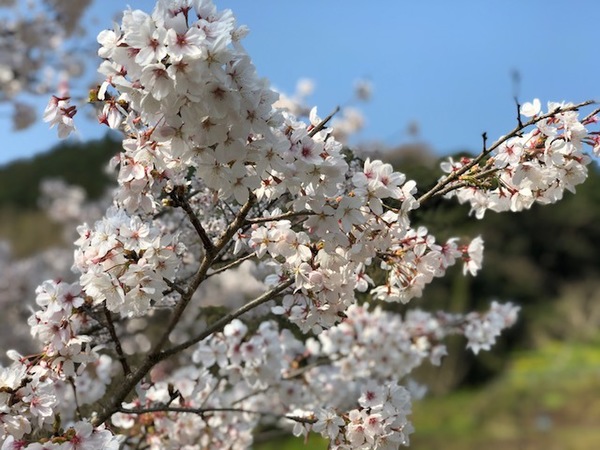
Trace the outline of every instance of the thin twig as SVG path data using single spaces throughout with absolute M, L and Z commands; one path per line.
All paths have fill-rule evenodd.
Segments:
M 242 227 L 247 215 L 254 204 L 256 196 L 250 196 L 247 202 L 242 206 L 233 222 L 229 225 L 213 248 L 212 252 L 206 252 L 202 261 L 196 273 L 192 279 L 185 293 L 181 298 L 174 310 L 167 327 L 156 346 L 158 353 L 167 341 L 171 333 L 180 319 L 185 309 L 191 300 L 194 293 L 200 285 L 206 278 L 208 272 L 218 254 L 229 241 L 240 227 Z
M 256 257 L 256 253 L 250 253 L 231 262 L 230 262 L 223 266 L 216 269 L 210 273 L 206 275 L 206 278 L 208 278 L 219 274 L 223 272 L 239 265 L 244 262 L 253 258 Z
M 123 371 L 126 376 L 130 374 L 131 370 L 124 353 L 119 339 L 117 335 L 112 317 L 110 310 L 106 307 L 106 302 L 103 302 L 103 308 L 104 314 L 106 318 L 106 323 L 109 333 L 114 344 L 117 355 L 122 367 Z
M 577 110 L 588 105 L 596 103 L 590 100 L 578 104 L 565 107 L 559 107 L 552 111 L 542 115 L 533 118 L 521 125 L 519 125 L 509 133 L 498 140 L 492 145 L 473 159 L 467 164 L 457 170 L 452 172 L 442 179 L 432 188 L 426 193 L 421 196 L 417 201 L 421 204 L 435 195 L 449 184 L 458 179 L 462 175 L 478 164 L 487 156 L 501 145 L 510 139 L 518 135 L 522 130 L 539 122 L 555 116 L 557 114 Z
M 184 289 L 176 283 L 164 277 L 163 276 L 163 281 L 168 285 L 171 290 L 171 292 L 174 291 L 180 294 L 181 295 L 185 295 L 186 291 L 185 289 Z M 163 291 L 163 295 L 165 294 Z
M 211 255 L 216 251 L 213 243 L 206 232 L 197 216 L 193 210 L 186 196 L 177 190 L 173 190 L 170 195 L 173 201 L 174 206 L 180 207 L 184 210 L 197 233 L 207 254 Z
M 322 120 L 313 128 L 312 128 L 308 134 L 309 137 L 312 137 L 324 128 L 326 125 L 333 117 L 336 114 L 340 111 L 340 107 L 338 105 L 329 115 Z
M 74 399 L 76 408 L 76 412 L 79 420 L 81 420 L 83 417 L 80 407 L 78 399 L 78 396 L 75 382 L 73 378 L 74 377 L 69 377 L 68 380 L 70 385 L 71 385 L 73 392 Z
M 466 179 L 462 179 L 454 183 L 447 185 L 442 189 L 437 192 L 436 195 L 443 196 L 448 193 L 455 190 L 462 188 L 462 187 L 473 186 L 473 182 Z M 475 181 L 478 181 L 487 177 L 501 170 L 501 168 L 495 167 L 494 168 L 488 169 L 472 175 L 468 177 Z
M 585 122 L 589 120 L 594 116 L 599 113 L 600 113 L 600 108 L 598 108 L 596 109 L 590 113 L 584 118 L 582 122 Z
M 255 308 L 264 303 L 273 299 L 282 292 L 294 283 L 294 278 L 290 279 L 280 284 L 274 288 L 246 304 L 235 311 L 224 316 L 212 324 L 200 334 L 189 340 L 167 350 L 162 351 L 158 356 L 161 360 L 169 357 L 182 351 L 203 340 L 209 336 L 217 332 L 222 331 L 224 327 L 234 319 Z
M 449 192 L 465 187 L 472 185 L 468 182 L 463 180 L 464 181 L 460 181 L 453 183 L 455 184 L 448 185 L 443 188 L 435 194 L 439 196 L 443 196 Z
M 315 215 L 316 213 L 312 211 L 289 211 L 291 212 L 284 213 L 276 216 L 266 217 L 260 217 L 248 219 L 247 218 L 246 223 L 251 224 L 258 224 L 271 222 L 297 217 Z
M 515 94 L 514 99 L 516 106 L 517 120 L 518 126 L 521 130 L 522 129 L 524 128 L 521 117 L 521 106 L 516 95 Z
M 310 417 L 303 417 L 281 414 L 268 411 L 263 411 L 251 410 L 240 408 L 227 407 L 215 408 L 195 408 L 164 406 L 157 406 L 155 407 L 131 409 L 119 407 L 117 411 L 127 414 L 145 414 L 159 412 L 171 412 L 195 414 L 203 417 L 212 413 L 227 412 L 231 412 L 247 414 L 254 414 L 264 416 L 270 416 L 288 419 L 296 422 L 310 424 L 316 423 L 316 418 Z

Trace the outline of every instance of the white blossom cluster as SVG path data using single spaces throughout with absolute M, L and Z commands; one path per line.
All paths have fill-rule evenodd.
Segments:
M 216 449 L 228 442 L 235 442 L 234 448 L 245 448 L 252 443 L 252 431 L 262 417 L 279 416 L 295 423 L 294 434 L 320 433 L 340 448 L 396 448 L 401 444 L 407 445 L 412 428 L 407 418 L 411 411 L 411 393 L 399 383 L 427 358 L 437 365 L 447 351 L 442 341 L 449 334 L 463 334 L 479 346 L 491 345 L 500 331 L 512 325 L 518 309 L 510 304 L 494 304 L 488 313 L 463 316 L 410 311 L 403 321 L 398 315 L 376 308 L 370 312 L 367 305 L 349 307 L 346 320 L 304 343 L 272 321 L 262 322 L 253 334 L 246 324 L 236 319 L 229 323 L 222 332 L 211 335 L 196 346 L 192 358 L 196 366 L 175 370 L 167 379 L 160 370 L 153 375 L 153 383 L 142 392 L 138 400 L 123 405 L 122 412 L 113 418 L 113 424 L 121 428 L 133 445 L 141 435 L 151 448 L 178 448 L 184 444 L 194 448 Z M 475 328 L 488 330 L 486 337 L 472 333 Z
M 22 259 L 14 256 L 7 242 L 0 242 L 0 307 L 2 311 L 0 318 L 0 339 L 3 349 L 16 349 L 22 352 L 32 352 L 36 347 L 31 341 L 30 331 L 26 324 L 35 298 L 35 291 L 39 284 L 49 278 L 56 276 L 73 281 L 75 277 L 70 272 L 72 261 L 72 251 L 57 249 L 49 249 L 34 256 Z
M 394 381 L 383 385 L 371 383 L 364 387 L 358 400 L 359 406 L 340 417 L 333 409 L 320 409 L 315 416 L 317 420 L 312 429 L 330 440 L 332 449 L 340 450 L 349 449 L 368 449 L 387 450 L 396 449 L 401 445 L 409 446 L 409 435 L 413 430 L 412 425 L 407 420 L 407 416 L 411 411 L 410 393 L 403 386 L 399 386 Z
M 409 391 L 395 382 L 383 383 L 394 378 L 386 377 L 375 381 L 335 380 L 336 367 L 313 363 L 322 357 L 315 342 L 306 346 L 287 330 L 279 330 L 275 322 L 263 322 L 254 334 L 250 334 L 247 325 L 235 319 L 224 330 L 199 343 L 192 357 L 197 367 L 177 370 L 166 380 L 157 379 L 135 402 L 125 404 L 121 414 L 114 415 L 113 424 L 121 428 L 133 445 L 141 435 L 150 448 L 179 448 L 185 444 L 192 448 L 217 449 L 229 442 L 235 449 L 247 448 L 252 442 L 252 431 L 262 416 L 276 422 L 278 415 L 289 422 L 295 421 L 294 434 L 305 434 L 311 431 L 318 432 L 340 445 L 345 442 L 353 448 L 395 448 L 400 444 L 408 444 L 408 435 L 412 429 L 407 419 L 411 403 Z M 144 414 L 143 419 L 138 419 L 139 414 Z M 318 405 L 328 404 L 326 409 Z
M 91 346 L 89 337 L 79 334 L 90 319 L 81 310 L 84 300 L 80 295 L 80 286 L 76 284 L 48 281 L 38 288 L 36 301 L 40 309 L 30 319 L 31 333 L 43 343 L 43 351 L 37 355 L 23 356 L 13 351 L 8 354 L 14 361 L 10 367 L 0 367 L 0 437 L 3 449 L 57 450 L 111 448 L 118 449 L 119 439 L 103 427 L 94 427 L 89 421 L 75 420 L 74 412 L 69 404 L 81 405 L 95 401 L 105 393 L 105 385 L 111 380 L 109 375 L 111 360 L 106 356 L 100 357 Z M 51 433 L 54 429 L 53 437 L 40 444 L 24 437 L 30 434 Z M 80 389 L 80 395 L 65 394 L 73 385 L 73 393 Z M 87 363 L 93 363 L 93 370 L 85 371 Z M 62 418 L 65 428 L 59 427 Z M 67 405 L 61 405 L 61 401 L 68 401 Z
M 77 32 L 82 32 L 78 24 L 92 0 L 81 0 L 74 2 L 67 0 L 48 0 L 43 2 L 23 1 L 4 1 L 0 3 L 0 11 L 2 15 L 0 22 L 0 102 L 10 102 L 14 107 L 12 118 L 14 130 L 26 129 L 36 121 L 35 108 L 21 100 L 22 94 L 38 94 L 47 93 L 54 89 L 56 75 L 69 78 L 80 75 L 82 71 L 81 58 L 77 58 L 64 48 L 66 42 Z M 60 136 L 66 136 L 68 128 L 64 128 Z
M 463 326 L 465 336 L 468 340 L 467 346 L 476 354 L 481 350 L 489 350 L 496 341 L 496 339 L 504 328 L 512 326 L 516 322 L 518 312 L 520 308 L 509 303 L 505 304 L 500 304 L 493 301 L 489 312 L 482 316 L 476 313 L 471 313 L 466 316 L 466 322 Z
M 79 285 L 52 281 L 45 281 L 36 291 L 36 302 L 40 308 L 28 319 L 32 335 L 41 341 L 44 345 L 43 351 L 46 361 L 58 372 L 67 377 L 72 377 L 76 375 L 76 365 L 83 368 L 87 362 L 93 361 L 98 357 L 92 355 L 88 337 L 80 334 L 81 329 L 89 319 L 87 315 L 83 314 L 79 309 L 84 302 Z
M 562 198 L 565 190 L 575 193 L 575 187 L 587 178 L 587 166 L 591 161 L 590 156 L 583 152 L 585 143 L 594 145 L 594 152 L 598 153 L 597 136 L 588 134 L 585 125 L 596 122 L 592 116 L 579 121 L 577 110 L 554 113 L 574 104 L 549 102 L 546 115 L 541 110 L 541 102 L 536 98 L 533 103 L 525 103 L 520 110 L 522 115 L 535 121 L 535 127 L 530 131 L 502 140 L 484 163 L 478 164 L 459 177 L 456 183 L 462 183 L 461 187 L 448 193 L 448 197 L 456 196 L 460 203 L 469 203 L 475 216 L 481 219 L 487 210 L 498 211 L 519 211 L 530 208 L 534 203 L 547 204 L 554 203 Z M 459 161 L 448 160 L 440 165 L 446 173 L 452 173 L 471 163 L 472 158 L 463 158 Z
M 25 355 L 35 352 L 35 346 L 30 338 L 30 331 L 27 326 L 14 326 L 18 323 L 26 324 L 28 318 L 31 314 L 31 308 L 35 305 L 36 289 L 46 280 L 51 279 L 69 283 L 79 278 L 71 270 L 73 259 L 72 242 L 79 237 L 75 227 L 84 222 L 94 222 L 102 217 L 112 198 L 102 198 L 91 202 L 81 187 L 69 185 L 58 179 L 45 179 L 40 184 L 41 196 L 38 203 L 43 212 L 53 221 L 59 224 L 63 230 L 63 242 L 57 242 L 55 246 L 25 257 L 18 257 L 14 255 L 8 242 L 0 242 L 0 307 L 2 311 L 0 318 L 0 339 L 5 349 L 16 349 Z
M 64 138 L 68 137 L 74 129 L 74 123 L 73 118 L 77 111 L 76 106 L 70 103 L 71 98 L 68 94 L 66 86 L 62 96 L 52 96 L 50 101 L 44 112 L 43 120 L 50 124 L 51 127 L 57 127 L 59 137 Z

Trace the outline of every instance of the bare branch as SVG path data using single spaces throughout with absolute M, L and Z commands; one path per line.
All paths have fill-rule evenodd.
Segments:
M 469 176 L 468 178 L 463 176 L 460 180 L 446 186 L 435 194 L 439 196 L 442 196 L 452 191 L 462 188 L 462 187 L 473 186 L 477 183 L 479 183 L 486 178 L 502 169 L 495 167 L 494 168 L 488 169 Z
M 180 319 L 185 309 L 191 300 L 192 296 L 199 286 L 207 278 L 207 273 L 219 252 L 224 248 L 231 239 L 237 230 L 242 227 L 247 215 L 254 204 L 256 197 L 252 195 L 239 211 L 236 217 L 223 233 L 219 240 L 214 246 L 212 252 L 206 253 L 196 273 L 190 282 L 185 293 L 181 298 L 174 310 L 168 325 L 156 346 L 156 353 L 159 352 L 167 341 L 170 334 Z
M 118 383 L 115 391 L 109 394 L 112 398 L 103 408 L 103 410 L 92 420 L 93 426 L 99 426 L 111 417 L 116 412 L 117 412 L 121 404 L 127 397 L 133 389 L 160 360 L 156 355 L 151 353 L 147 356 L 139 367 L 135 371 L 131 373 Z M 99 404 L 102 405 L 104 401 L 100 401 Z
M 458 181 L 452 184 L 446 186 L 437 192 L 436 195 L 441 196 L 442 196 L 452 191 L 465 187 L 469 186 L 471 183 L 468 182 L 463 180 L 464 181 Z
M 75 382 L 73 378 L 74 377 L 69 377 L 68 380 L 70 385 L 71 385 L 73 392 L 74 399 L 76 408 L 76 413 L 79 420 L 81 420 L 83 416 L 81 410 L 78 398 L 77 390 Z
M 256 253 L 251 253 L 232 261 L 221 267 L 206 275 L 206 279 L 207 278 L 217 275 L 225 271 L 235 267 L 246 261 L 256 257 Z
M 182 295 L 185 295 L 186 291 L 186 290 L 182 288 L 176 283 L 164 277 L 163 276 L 163 281 L 169 286 L 170 290 L 170 292 L 174 291 Z M 165 295 L 165 292 L 163 292 L 163 295 Z

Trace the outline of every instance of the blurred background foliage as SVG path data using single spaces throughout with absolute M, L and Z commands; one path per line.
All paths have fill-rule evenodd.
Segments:
M 485 309 L 492 300 L 511 301 L 522 306 L 520 320 L 492 350 L 475 356 L 464 350 L 464 341 L 459 339 L 448 341 L 449 353 L 441 367 L 425 367 L 417 373 L 418 380 L 429 386 L 430 397 L 414 406 L 415 448 L 439 449 L 512 448 L 527 449 L 600 448 L 600 395 L 600 276 L 600 171 L 594 162 L 589 167 L 589 178 L 573 195 L 568 192 L 560 203 L 548 206 L 534 206 L 531 210 L 516 214 L 487 212 L 483 221 L 470 217 L 466 206 L 460 206 L 453 200 L 434 199 L 416 212 L 412 223 L 425 225 L 441 242 L 452 236 L 469 237 L 482 236 L 485 242 L 484 267 L 477 278 L 463 277 L 461 267 L 454 267 L 446 277 L 434 281 L 425 291 L 423 298 L 413 300 L 408 307 L 459 312 Z M 63 144 L 32 159 L 13 162 L 0 168 L 0 238 L 10 240 L 13 256 L 25 257 L 62 242 L 60 228 L 38 208 L 39 187 L 41 179 L 60 177 L 69 183 L 83 187 L 92 200 L 111 188 L 114 178 L 105 171 L 106 163 L 119 149 L 120 143 L 109 136 L 99 141 Z M 371 152 L 370 156 L 385 159 L 416 182 L 423 192 L 440 177 L 439 158 L 425 143 L 416 141 L 391 151 Z M 300 440 L 275 441 L 256 448 L 327 448 L 317 436 L 311 436 L 308 447 Z M 404 306 L 384 305 L 402 312 Z

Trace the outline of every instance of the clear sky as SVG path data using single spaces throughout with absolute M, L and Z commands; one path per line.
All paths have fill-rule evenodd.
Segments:
M 421 138 L 440 153 L 481 148 L 481 132 L 487 131 L 490 141 L 509 131 L 516 123 L 513 99 L 513 72 L 520 73 L 519 99 L 523 102 L 538 97 L 544 102 L 550 100 L 576 102 L 600 97 L 597 19 L 600 15 L 600 0 L 495 0 L 362 1 L 214 0 L 218 7 L 233 9 L 239 23 L 248 25 L 251 31 L 244 43 L 260 74 L 269 78 L 276 88 L 292 93 L 299 78 L 312 78 L 316 84 L 316 91 L 310 99 L 322 116 L 350 98 L 355 80 L 368 77 L 374 87 L 373 100 L 362 107 L 368 123 L 358 138 L 393 145 L 409 140 L 406 130 L 411 122 L 418 123 Z M 9 120 L 3 119 L 0 125 L 4 142 L 0 163 L 45 150 L 57 142 L 56 133 L 42 124 L 18 134 L 11 132 Z M 91 27 L 97 30 L 110 27 L 112 16 L 125 5 L 150 11 L 155 2 L 151 0 L 96 0 L 89 16 L 94 18 Z M 102 136 L 106 129 L 86 120 L 79 114 L 80 140 Z M 46 100 L 39 104 L 42 111 Z

